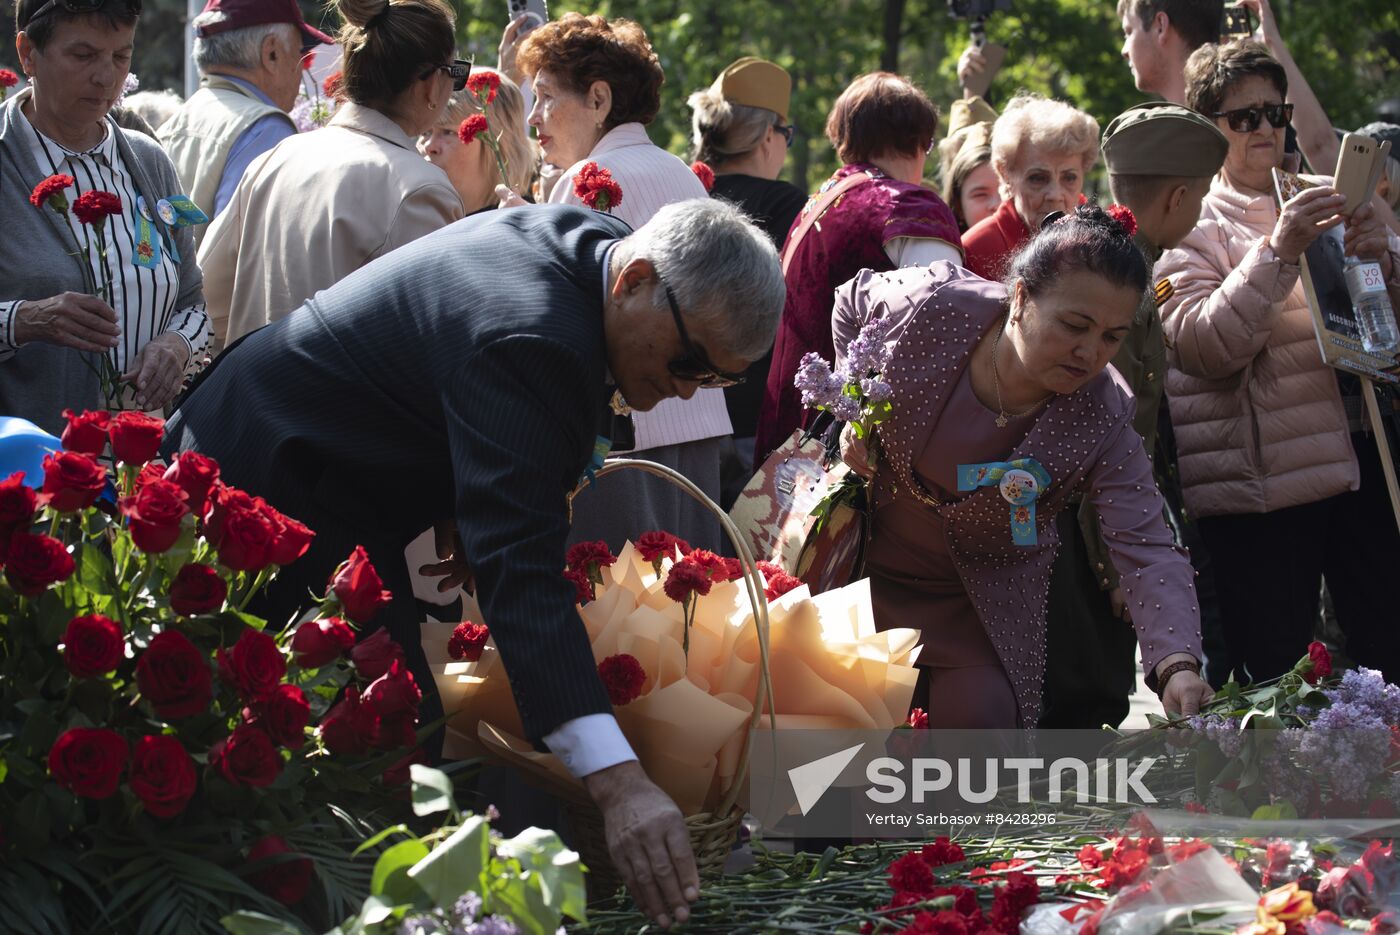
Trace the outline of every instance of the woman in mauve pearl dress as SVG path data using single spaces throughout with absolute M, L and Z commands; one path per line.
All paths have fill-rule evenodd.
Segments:
M 1055 514 L 1083 496 L 1097 506 L 1107 542 L 1130 603 L 1149 686 L 1159 691 L 1168 712 L 1195 713 L 1213 691 L 1199 676 L 1200 638 L 1193 570 L 1165 525 L 1151 465 L 1132 426 L 1132 396 L 1108 363 L 1126 333 L 1148 281 L 1148 270 L 1126 224 L 1091 204 L 1043 229 L 1014 259 L 1005 285 L 988 282 L 946 262 L 878 274 L 866 271 L 837 290 L 833 328 L 838 367 L 864 323 L 887 317 L 892 358 L 882 377 L 892 386 L 893 414 L 877 428 L 879 449 L 871 483 L 873 527 L 866 558 L 878 627 L 917 627 L 923 634 L 921 702 L 929 713 L 930 728 L 1033 728 L 1040 714 L 1048 582 L 1056 548 Z M 999 466 L 1042 478 L 1035 502 L 1009 503 L 996 479 Z M 868 475 L 865 453 L 849 434 L 843 440 L 847 461 Z M 975 478 L 984 464 L 985 485 L 960 491 L 959 475 Z

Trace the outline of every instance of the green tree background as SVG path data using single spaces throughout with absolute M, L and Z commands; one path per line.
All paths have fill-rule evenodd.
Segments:
M 743 55 L 760 55 L 785 66 L 794 77 L 793 118 L 800 130 L 784 175 L 806 190 L 835 168 L 836 161 L 822 130 L 832 100 L 855 75 L 891 65 L 915 79 L 944 108 L 957 94 L 955 62 L 968 40 L 967 22 L 949 17 L 945 0 L 601 0 L 592 4 L 558 3 L 550 8 L 553 15 L 573 10 L 634 18 L 646 27 L 667 73 L 662 112 L 650 129 L 654 142 L 682 156 L 689 150 L 688 93 L 710 83 L 725 65 Z M 987 24 L 988 37 L 1011 50 L 989 96 L 995 105 L 1023 87 L 1068 100 L 1105 122 L 1141 98 L 1120 55 L 1121 35 L 1112 0 L 1013 0 L 1014 11 L 995 15 Z M 1400 96 L 1400 5 L 1393 0 L 1274 0 L 1274 9 L 1293 52 L 1337 127 L 1354 127 L 1373 120 L 1379 102 Z M 145 0 L 134 67 L 145 88 L 181 88 L 185 10 L 180 0 Z M 473 53 L 479 63 L 494 63 L 499 35 L 506 21 L 506 0 L 450 0 L 457 10 L 462 50 Z M 332 31 L 336 15 L 304 3 L 308 19 Z M 7 18 L 0 67 L 13 60 L 13 18 Z

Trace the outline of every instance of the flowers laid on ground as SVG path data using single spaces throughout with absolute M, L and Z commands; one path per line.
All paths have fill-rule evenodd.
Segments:
M 574 193 L 588 208 L 609 213 L 621 203 L 623 196 L 622 188 L 613 178 L 609 170 L 601 167 L 595 162 L 589 161 L 582 166 L 574 178 Z
M 349 854 L 365 836 L 349 814 L 398 807 L 404 762 L 414 756 L 420 691 L 387 633 L 367 654 L 355 646 L 355 627 L 369 623 L 387 596 L 362 549 L 345 562 L 315 606 L 292 621 L 266 623 L 246 608 L 277 571 L 305 553 L 315 533 L 265 502 L 222 482 L 215 461 L 187 451 L 167 466 L 154 462 L 164 425 L 141 413 L 68 413 L 61 449 L 45 456 L 40 479 L 17 473 L 0 482 L 0 737 L 0 911 L 20 925 L 52 930 L 206 931 L 229 910 L 253 907 L 274 917 L 315 921 L 345 914 L 357 874 Z M 274 871 L 248 873 L 248 866 L 284 854 Z M 118 466 L 109 476 L 96 457 L 109 446 Z

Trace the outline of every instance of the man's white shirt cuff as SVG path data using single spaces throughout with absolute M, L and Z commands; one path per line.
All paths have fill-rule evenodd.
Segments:
M 612 714 L 592 714 L 567 721 L 543 738 L 545 743 L 575 777 L 581 779 L 593 773 L 624 762 L 636 760 L 636 756 Z

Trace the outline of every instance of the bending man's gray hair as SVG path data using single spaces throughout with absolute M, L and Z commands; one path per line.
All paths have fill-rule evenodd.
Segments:
M 771 348 L 785 299 L 785 285 L 779 258 L 769 238 L 738 208 L 722 200 L 696 199 L 666 205 L 645 224 L 616 247 L 618 269 L 635 258 L 647 258 L 671 289 L 685 318 L 698 323 L 716 321 L 712 333 L 724 334 L 728 352 L 753 361 Z M 664 289 L 655 291 L 657 310 L 669 314 Z
M 227 67 L 242 69 L 252 69 L 260 66 L 262 41 L 269 35 L 282 36 L 284 46 L 299 52 L 301 36 L 295 25 L 288 23 L 271 23 L 230 30 L 203 37 L 195 36 L 193 53 L 196 65 L 201 72 L 207 72 L 210 68 Z M 220 21 L 226 14 L 219 11 L 200 13 L 190 24 L 195 28 Z

